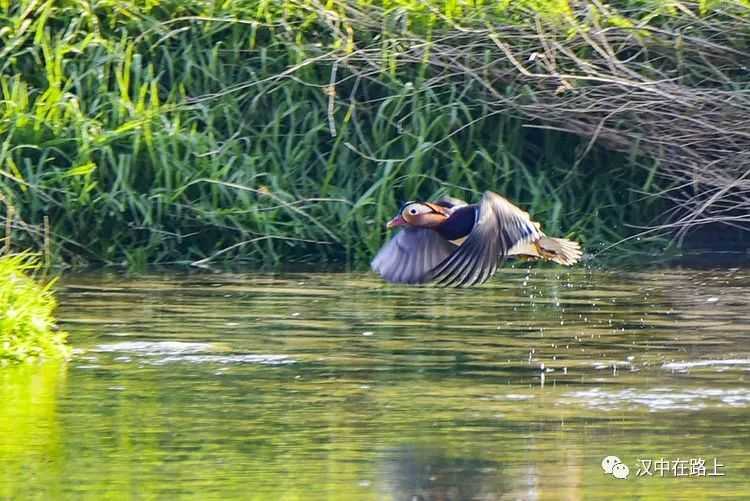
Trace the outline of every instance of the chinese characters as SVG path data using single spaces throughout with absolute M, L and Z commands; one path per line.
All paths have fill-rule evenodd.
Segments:
M 720 470 L 726 466 L 718 462 L 718 459 L 714 457 L 711 461 L 707 463 L 706 458 L 701 457 L 684 459 L 679 458 L 672 460 L 663 457 L 658 459 L 638 459 L 638 465 L 635 477 L 657 476 L 660 477 L 670 476 L 677 477 L 711 477 L 724 476 L 726 473 Z

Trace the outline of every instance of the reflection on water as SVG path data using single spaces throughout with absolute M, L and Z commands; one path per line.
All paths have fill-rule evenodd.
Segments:
M 70 275 L 62 284 L 59 316 L 77 351 L 67 366 L 3 369 L 0 377 L 0 498 L 196 497 L 202 499 L 365 499 L 428 500 L 569 499 L 611 497 L 665 498 L 677 492 L 696 499 L 750 495 L 750 270 L 702 271 L 675 269 L 634 272 L 543 269 L 503 269 L 489 285 L 468 291 L 387 286 L 369 274 L 180 274 L 131 277 L 109 274 Z M 722 477 L 635 476 L 639 459 L 717 458 L 724 467 Z M 615 454 L 631 468 L 628 480 L 618 480 L 601 472 L 601 459 Z
M 493 492 L 506 492 L 507 487 L 500 461 L 489 461 L 471 458 L 452 457 L 448 451 L 443 451 L 437 446 L 426 446 L 421 448 L 405 446 L 389 451 L 384 451 L 380 474 L 378 480 L 378 497 L 385 499 L 400 499 L 418 501 L 455 499 L 459 500 L 480 499 L 493 499 Z

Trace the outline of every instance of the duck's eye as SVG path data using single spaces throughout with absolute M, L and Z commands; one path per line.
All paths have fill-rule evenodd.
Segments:
M 409 212 L 411 215 L 415 215 L 417 214 L 417 210 L 414 208 L 413 208 L 409 210 Z

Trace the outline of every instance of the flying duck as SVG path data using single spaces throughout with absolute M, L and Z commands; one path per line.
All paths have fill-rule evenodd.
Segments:
M 496 193 L 486 191 L 478 203 L 470 204 L 458 199 L 448 197 L 432 202 L 411 201 L 404 204 L 397 215 L 387 223 L 387 228 L 403 228 L 382 247 L 371 263 L 372 269 L 388 282 L 412 284 L 434 284 L 439 286 L 466 287 L 483 283 L 493 276 L 499 264 L 510 256 L 547 260 L 568 266 L 578 262 L 582 255 L 579 243 L 567 239 L 547 237 L 541 230 L 540 224 L 532 221 L 527 213 Z

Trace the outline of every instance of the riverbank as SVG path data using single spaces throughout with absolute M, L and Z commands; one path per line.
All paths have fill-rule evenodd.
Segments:
M 551 232 L 582 240 L 590 251 L 645 231 L 635 248 L 663 248 L 667 240 L 645 241 L 652 236 L 682 237 L 691 228 L 719 220 L 737 226 L 748 222 L 744 167 L 750 146 L 748 80 L 743 61 L 750 38 L 750 19 L 746 1 L 679 3 L 537 1 L 493 4 L 454 2 L 406 3 L 224 2 L 221 7 L 191 0 L 183 2 L 120 2 L 116 10 L 107 2 L 69 3 L 23 1 L 1 6 L 0 188 L 15 209 L 11 219 L 21 245 L 39 248 L 47 217 L 53 260 L 58 263 L 147 265 L 244 259 L 268 264 L 294 260 L 367 262 L 386 236 L 382 225 L 404 200 L 448 194 L 474 200 L 485 188 L 503 193 L 524 207 Z

